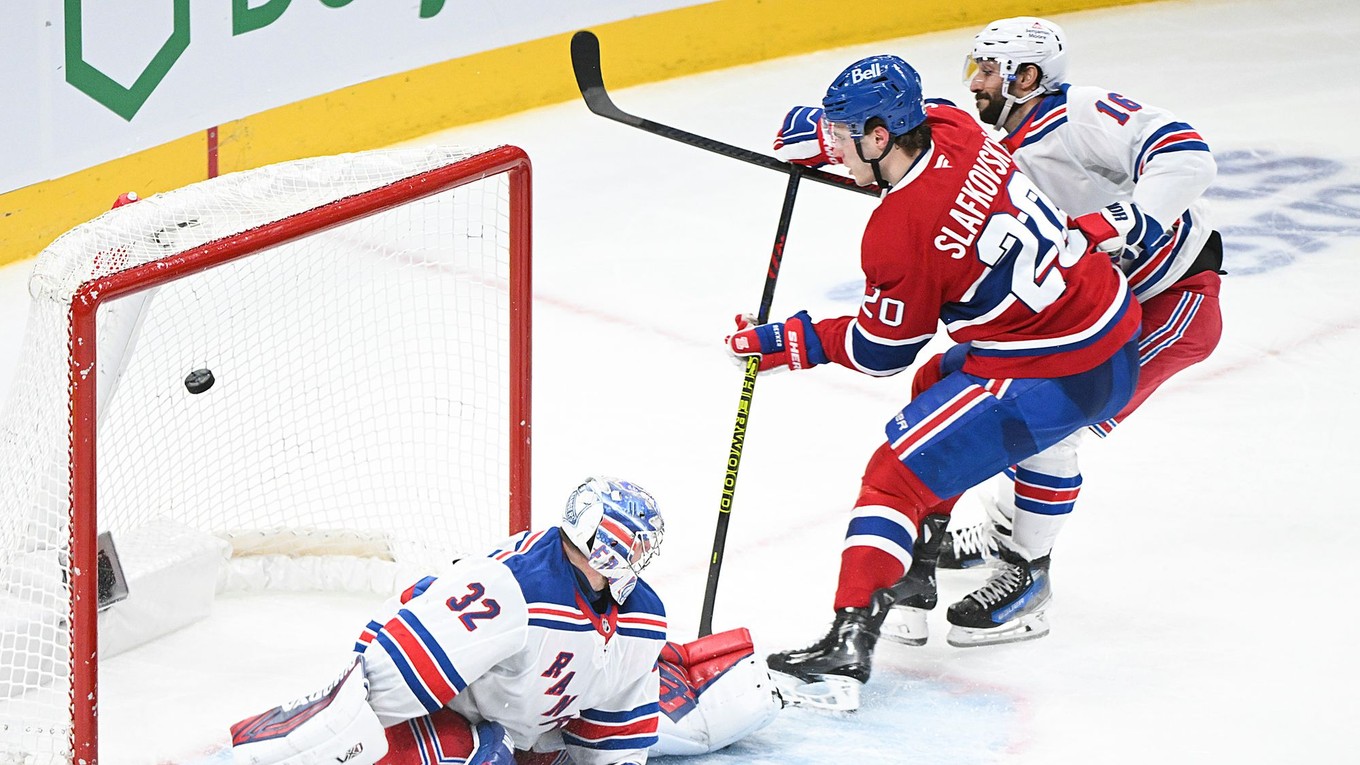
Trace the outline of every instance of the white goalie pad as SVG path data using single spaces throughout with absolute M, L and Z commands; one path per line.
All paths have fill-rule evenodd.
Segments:
M 233 765 L 316 765 L 340 763 L 347 765 L 374 765 L 387 754 L 388 744 L 384 728 L 368 702 L 368 688 L 362 657 L 358 657 L 350 667 L 330 686 L 300 699 L 243 720 L 231 726 Z
M 657 743 L 648 750 L 653 755 L 698 755 L 721 749 L 768 725 L 784 706 L 764 661 L 755 656 L 748 630 L 738 629 L 709 636 L 683 645 L 668 643 L 659 662 L 662 680 Z

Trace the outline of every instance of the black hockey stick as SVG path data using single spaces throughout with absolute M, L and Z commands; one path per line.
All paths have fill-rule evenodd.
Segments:
M 698 634 L 702 637 L 712 634 L 712 620 L 730 516 L 751 406 L 760 365 L 760 356 L 754 355 L 747 358 L 742 388 L 735 420 L 724 479 Z M 756 318 L 756 324 L 764 324 L 768 321 L 788 230 L 790 225 L 799 182 L 804 175 L 803 168 L 796 167 L 790 173 L 765 280 L 761 301 Z
M 598 39 L 591 31 L 578 31 L 571 40 L 571 59 L 576 80 L 586 105 L 593 113 L 611 120 L 635 127 L 650 133 L 702 149 L 790 175 L 797 173 L 809 180 L 877 197 L 880 191 L 876 186 L 859 187 L 850 178 L 792 164 L 761 153 L 734 146 L 626 113 L 616 106 L 605 89 L 600 62 L 600 48 Z
M 598 38 L 588 30 L 574 34 L 571 43 L 572 63 L 578 86 L 589 109 L 596 114 L 672 140 L 787 174 L 789 178 L 756 320 L 757 325 L 768 321 L 800 179 L 805 177 L 811 180 L 876 196 L 879 189 L 858 187 L 851 179 L 796 165 L 635 116 L 622 111 L 613 102 L 603 85 Z M 712 634 L 712 619 L 736 483 L 759 366 L 759 356 L 750 356 L 747 361 L 726 469 L 699 630 L 700 637 Z

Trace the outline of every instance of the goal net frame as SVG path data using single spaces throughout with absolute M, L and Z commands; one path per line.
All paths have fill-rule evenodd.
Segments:
M 354 221 L 504 172 L 508 179 L 510 269 L 509 402 L 509 533 L 528 529 L 530 517 L 531 241 L 531 170 L 528 156 L 518 147 L 504 146 L 358 194 L 123 271 L 86 281 L 75 291 L 69 314 L 70 447 L 70 627 L 71 749 L 74 762 L 94 765 L 98 756 L 98 695 L 97 436 L 98 392 L 96 318 L 99 307 L 109 301 L 161 285 Z

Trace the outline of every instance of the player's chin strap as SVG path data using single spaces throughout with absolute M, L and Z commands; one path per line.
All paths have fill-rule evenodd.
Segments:
M 871 159 L 865 156 L 861 142 L 862 136 L 855 136 L 854 141 L 857 153 L 860 159 L 870 165 L 873 171 L 876 183 L 881 190 L 885 193 L 891 189 L 891 184 L 888 183 L 881 172 L 880 165 L 881 160 L 887 156 L 893 145 L 891 137 L 882 152 L 877 158 Z
M 1041 87 L 1036 89 L 1024 97 L 1016 97 L 1009 91 L 1014 83 L 1013 76 L 1008 82 L 1002 93 L 1004 98 L 1004 105 L 993 125 L 996 128 L 1004 131 L 1007 119 L 1015 106 L 1024 104 L 1036 98 L 1044 95 L 1048 92 Z

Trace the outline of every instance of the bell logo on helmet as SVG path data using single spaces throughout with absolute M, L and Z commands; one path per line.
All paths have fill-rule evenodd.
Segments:
M 863 136 L 864 125 L 871 119 L 882 119 L 891 135 L 903 135 L 925 121 L 925 116 L 919 75 L 910 65 L 899 57 L 888 55 L 878 55 L 862 59 L 843 70 L 827 89 L 823 102 L 827 123 L 847 125 L 851 137 Z
M 866 68 L 857 68 L 852 70 L 851 75 L 851 83 L 858 83 L 877 78 L 883 76 L 887 70 L 882 64 L 875 62 Z

